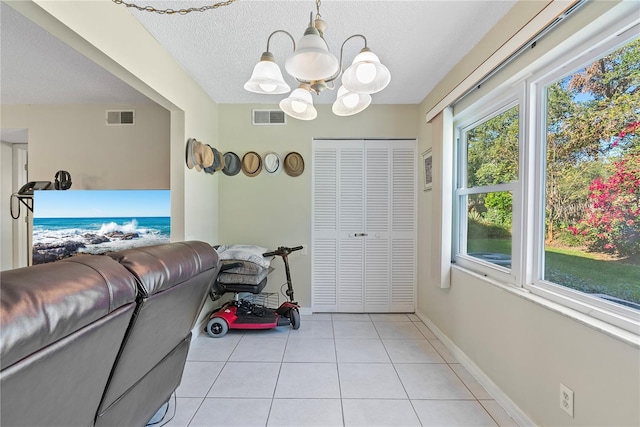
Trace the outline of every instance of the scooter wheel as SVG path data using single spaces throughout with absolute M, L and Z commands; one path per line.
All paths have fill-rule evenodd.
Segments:
M 296 330 L 300 328 L 300 315 L 298 309 L 292 308 L 289 312 L 289 317 L 292 328 L 292 329 Z
M 210 319 L 207 325 L 206 330 L 209 336 L 214 338 L 218 338 L 223 336 L 227 333 L 229 328 L 227 323 L 224 319 L 217 317 L 213 317 L 215 318 Z

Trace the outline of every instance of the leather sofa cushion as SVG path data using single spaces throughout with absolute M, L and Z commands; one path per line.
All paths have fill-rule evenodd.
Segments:
M 80 255 L 65 260 L 1 272 L 0 277 L 2 288 L 0 295 L 0 323 L 2 327 L 2 338 L 0 342 L 0 353 L 1 369 L 4 369 L 32 353 L 61 339 L 108 314 L 122 306 L 134 302 L 136 297 L 136 279 L 124 267 L 108 257 L 96 255 Z
M 216 251 L 208 243 L 197 241 L 186 241 L 152 246 L 148 246 L 111 253 L 110 256 L 124 266 L 138 278 L 141 296 L 146 297 L 170 288 L 185 281 L 203 271 L 217 267 L 218 259 Z

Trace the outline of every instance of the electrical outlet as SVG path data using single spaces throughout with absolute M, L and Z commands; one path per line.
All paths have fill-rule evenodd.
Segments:
M 560 405 L 561 409 L 565 411 L 570 417 L 574 418 L 574 392 L 566 386 L 560 382 Z
M 304 244 L 302 246 L 302 250 L 300 251 L 301 255 L 307 255 L 308 251 L 308 245 Z

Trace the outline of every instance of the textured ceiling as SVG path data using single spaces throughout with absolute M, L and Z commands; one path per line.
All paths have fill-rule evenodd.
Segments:
M 436 1 L 367 1 L 323 0 L 320 9 L 322 17 L 329 25 L 324 35 L 331 51 L 339 57 L 341 43 L 352 34 L 363 34 L 367 39 L 369 47 L 389 69 L 392 77 L 390 85 L 383 91 L 373 95 L 373 104 L 419 104 L 429 92 L 447 73 L 513 5 L 516 1 L 464 1 L 458 0 Z M 277 29 L 287 30 L 298 42 L 308 24 L 310 12 L 316 11 L 315 1 L 259 1 L 239 0 L 232 4 L 212 11 L 169 16 L 130 9 L 133 14 L 213 99 L 220 103 L 277 103 L 284 95 L 258 95 L 247 92 L 242 88 L 266 47 L 268 36 Z M 298 85 L 284 70 L 284 61 L 292 51 L 292 41 L 284 34 L 276 34 L 271 40 L 270 48 L 282 70 L 286 80 L 293 89 Z M 347 66 L 363 46 L 362 39 L 356 38 L 346 43 L 343 51 Z M 176 1 L 159 1 L 139 0 L 138 4 L 151 4 L 157 8 L 176 8 Z M 332 103 L 336 93 L 326 91 L 319 96 L 314 95 L 314 103 Z M 184 1 L 180 4 L 201 5 L 213 2 Z
M 150 100 L 108 72 L 2 2 L 0 8 L 0 100 L 3 105 L 10 104 L 74 104 L 97 103 L 150 103 Z
M 419 104 L 429 92 L 514 4 L 516 0 L 408 0 L 365 1 L 323 0 L 319 11 L 328 25 L 325 36 L 331 51 L 339 57 L 341 43 L 352 34 L 362 34 L 367 38 L 369 47 L 391 71 L 391 83 L 384 91 L 373 95 L 373 104 Z M 300 39 L 309 21 L 310 12 L 315 12 L 315 1 L 239 0 L 231 5 L 202 13 L 195 12 L 185 15 L 162 15 L 128 9 L 217 103 L 277 103 L 284 95 L 259 95 L 246 92 L 243 88 L 266 45 L 269 34 L 278 29 L 289 31 L 296 40 Z M 68 104 L 101 103 L 131 104 L 152 102 L 144 96 L 36 25 L 2 2 L 0 8 L 0 100 L 1 104 Z M 284 70 L 284 61 L 292 51 L 292 42 L 283 34 L 277 34 L 272 38 L 270 47 L 290 86 L 294 88 L 297 84 Z M 176 0 L 170 1 L 134 0 L 143 5 L 151 4 L 158 9 L 210 5 L 216 0 Z M 345 43 L 344 56 L 347 66 L 363 45 L 359 37 Z M 331 103 L 335 98 L 335 91 L 326 91 L 313 99 L 317 103 Z M 7 132 L 2 132 L 2 141 L 12 136 Z M 112 7 L 125 7 L 114 3 Z

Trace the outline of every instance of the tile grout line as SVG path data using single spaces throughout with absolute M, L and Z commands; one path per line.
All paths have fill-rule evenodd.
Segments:
M 482 405 L 477 397 L 463 379 L 456 371 L 456 370 L 451 367 L 452 364 L 460 364 L 459 362 L 453 363 L 449 362 L 440 352 L 437 347 L 433 346 L 433 347 L 456 377 L 461 381 L 464 386 L 470 393 L 474 397 L 473 401 L 479 404 L 482 408 L 494 422 L 498 426 L 500 425 L 497 421 L 487 409 Z M 425 335 L 425 339 L 430 343 L 430 341 Z M 422 321 L 419 322 L 428 328 Z
M 498 427 L 499 427 L 499 423 L 494 418 L 490 412 L 482 405 L 477 397 L 463 379 L 456 371 L 456 370 L 451 367 L 452 363 L 450 363 L 445 360 L 446 363 L 448 367 L 461 382 L 464 386 L 470 393 L 473 397 L 473 401 L 477 403 L 487 414 L 494 422 Z M 459 363 L 454 363 L 457 364 L 461 364 Z
M 287 347 L 288 347 L 290 335 L 290 331 L 288 331 L 286 339 L 285 345 L 281 359 L 279 368 L 278 373 L 274 387 L 269 408 L 265 422 L 265 427 L 268 425 L 271 414 L 276 396 L 276 392 L 280 378 L 284 361 L 285 356 Z
M 208 395 L 218 379 L 220 375 L 226 366 L 231 356 L 237 347 L 244 336 L 244 335 L 240 338 L 231 351 L 224 362 L 220 370 L 214 379 L 210 387 L 208 388 L 196 410 L 187 423 L 187 427 L 192 423 L 196 415 L 206 400 Z M 176 412 L 177 410 L 177 400 L 176 402 Z
M 381 337 L 380 340 L 395 371 L 406 395 L 409 403 L 413 411 L 416 418 L 420 424 L 420 426 L 423 426 L 422 420 L 420 418 L 411 399 L 404 383 L 398 372 L 396 365 L 388 351 L 383 339 Z M 374 327 L 375 329 L 375 322 Z
M 337 346 L 336 339 L 336 335 L 334 325 L 333 313 L 331 316 L 332 331 L 334 348 L 335 360 L 335 366 L 337 374 L 338 385 L 340 405 L 341 410 L 342 426 L 345 427 L 345 417 L 343 400 L 342 391 L 342 387 L 340 379 L 340 371 L 338 361 Z

